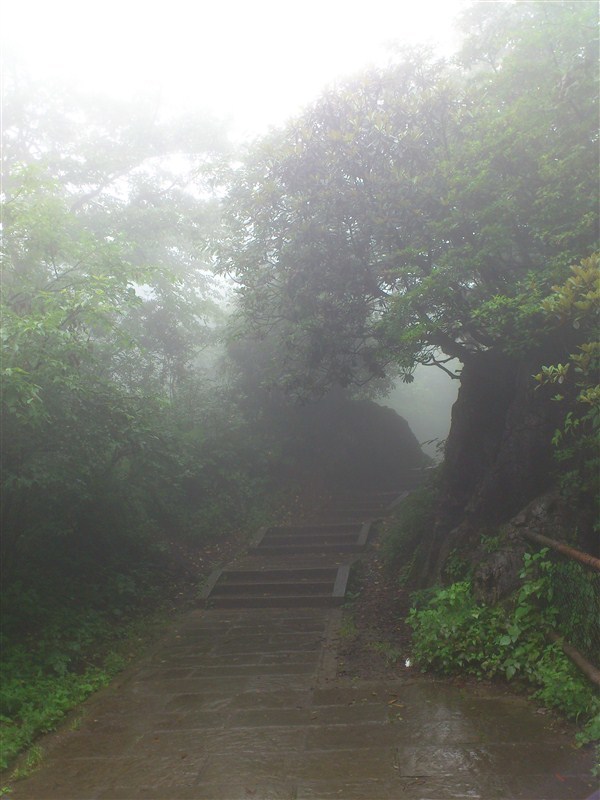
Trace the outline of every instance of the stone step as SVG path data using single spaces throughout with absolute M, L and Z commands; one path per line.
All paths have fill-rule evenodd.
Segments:
M 370 522 L 347 526 L 323 526 L 320 536 L 309 533 L 296 534 L 298 527 L 303 530 L 312 530 L 315 526 L 297 526 L 265 528 L 260 529 L 251 544 L 251 548 L 257 553 L 279 554 L 283 553 L 308 554 L 312 552 L 357 552 L 363 550 L 370 533 Z M 344 528 L 350 528 L 350 532 L 346 532 Z M 332 534 L 333 529 L 338 532 Z
M 368 523 L 372 523 L 386 516 L 382 514 L 379 515 L 375 514 L 360 514 L 358 513 L 352 516 L 335 513 L 329 514 L 326 513 L 322 515 L 322 519 L 328 519 L 332 522 L 338 523 L 343 522 L 355 525 L 362 525 Z
M 332 514 L 338 514 L 341 522 L 343 520 L 350 520 L 356 515 L 384 516 L 392 507 L 406 495 L 406 490 L 386 493 L 331 501 L 321 510 L 323 514 L 330 518 Z
M 262 573 L 264 580 L 260 582 L 258 576 L 261 572 L 257 570 L 246 572 L 250 580 L 245 580 L 245 571 L 241 570 L 234 571 L 218 570 L 212 575 L 204 589 L 202 598 L 208 608 L 218 608 L 301 607 L 321 607 L 334 606 L 341 603 L 345 594 L 350 566 L 347 564 L 333 569 L 297 569 L 288 571 L 287 579 L 279 577 L 286 570 L 273 570 L 271 576 L 267 570 Z M 303 575 L 303 579 L 298 579 L 298 573 Z
M 273 596 L 265 597 L 252 595 L 231 597 L 225 596 L 211 596 L 207 601 L 207 608 L 288 608 L 311 607 L 332 607 L 343 603 L 343 597 L 336 597 L 330 594 L 322 595 L 298 596 Z
M 298 536 L 293 534 L 281 535 L 271 534 L 269 531 L 262 540 L 262 545 L 283 545 L 285 546 L 293 544 L 304 545 L 336 544 L 355 543 L 358 537 L 358 533 L 329 534 L 315 535 L 304 535 Z
M 333 536 L 355 534 L 360 532 L 361 526 L 361 522 L 341 522 L 343 523 L 331 524 L 293 525 L 287 526 L 275 526 L 267 528 L 267 534 L 271 535 L 318 536 Z
M 343 506 L 343 507 L 327 509 L 327 512 L 334 511 L 342 513 L 342 512 L 350 516 L 354 513 L 362 513 L 366 512 L 371 513 L 381 513 L 385 511 L 387 507 L 387 504 L 377 503 L 350 503 Z
M 337 576 L 338 567 L 305 567 L 307 568 L 240 570 L 226 570 L 221 573 L 221 582 L 245 583 L 296 582 L 307 580 L 334 581 Z
M 238 595 L 267 596 L 285 596 L 315 594 L 316 595 L 333 591 L 334 580 L 328 581 L 316 581 L 301 583 L 297 582 L 279 583 L 271 582 L 262 584 L 254 583 L 233 583 L 228 581 L 223 583 L 219 582 L 214 588 L 211 596 L 234 596 Z
M 261 544 L 255 550 L 260 553 L 276 555 L 293 554 L 331 553 L 346 552 L 361 552 L 364 548 L 364 544 L 355 543 L 322 544 L 300 544 L 296 543 L 282 544 Z
M 384 517 L 386 513 L 385 509 L 344 508 L 345 509 L 338 509 L 325 510 L 320 518 L 327 521 L 331 524 L 339 524 L 343 523 L 350 524 L 360 524 L 368 520 L 378 519 Z

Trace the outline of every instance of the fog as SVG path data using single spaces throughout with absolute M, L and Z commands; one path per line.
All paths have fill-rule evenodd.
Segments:
M 449 432 L 452 406 L 456 399 L 460 381 L 451 378 L 438 367 L 420 367 L 415 371 L 414 382 L 410 384 L 397 382 L 392 391 L 386 398 L 379 401 L 381 405 L 390 407 L 407 420 L 408 424 L 420 443 L 423 451 L 437 461 L 441 457 L 440 449 Z
M 84 4 L 70 0 L 24 0 L 19 3 L 4 4 L 0 36 L 4 57 L 16 56 L 32 78 L 75 84 L 77 88 L 123 99 L 145 97 L 153 101 L 162 114 L 174 115 L 200 108 L 229 121 L 232 137 L 241 142 L 266 132 L 270 126 L 279 125 L 317 97 L 330 84 L 371 64 L 386 64 L 395 44 L 427 43 L 439 53 L 455 49 L 454 17 L 465 3 L 460 0 L 432 0 L 421 4 L 376 0 L 368 5 L 368 14 L 361 3 L 332 0 L 324 4 L 309 0 L 300 6 L 259 0 L 251 4 L 235 1 L 217 4 L 192 4 L 178 0 L 165 5 L 137 0 Z

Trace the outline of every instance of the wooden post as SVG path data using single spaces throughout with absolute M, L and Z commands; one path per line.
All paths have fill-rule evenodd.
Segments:
M 551 640 L 560 644 L 564 652 L 589 679 L 598 686 L 600 686 L 600 671 L 595 667 L 577 650 L 573 646 L 566 642 L 562 636 L 554 632 L 548 634 Z

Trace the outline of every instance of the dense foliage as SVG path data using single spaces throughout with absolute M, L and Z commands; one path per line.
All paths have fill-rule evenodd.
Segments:
M 5 104 L 5 201 L 4 206 L 2 462 L 3 486 L 3 568 L 9 581 L 21 572 L 53 561 L 64 575 L 68 565 L 84 581 L 110 563 L 111 572 L 137 560 L 162 538 L 156 532 L 185 523 L 186 514 L 206 513 L 218 488 L 224 515 L 210 514 L 203 528 L 222 523 L 248 489 L 242 477 L 256 470 L 256 448 L 245 434 L 243 418 L 223 383 L 217 385 L 206 368 L 219 317 L 216 288 L 207 266 L 206 241 L 215 224 L 214 200 L 198 197 L 210 163 L 214 175 L 224 150 L 223 138 L 209 121 L 167 126 L 156 121 L 151 110 L 100 106 L 79 97 L 27 95 L 9 90 Z M 235 452 L 227 439 L 236 439 Z
M 546 366 L 534 377 L 541 387 L 553 387 L 559 390 L 552 399 L 566 406 L 563 424 L 556 432 L 553 439 L 558 460 L 566 467 L 561 474 L 562 486 L 577 503 L 586 494 L 600 500 L 600 343 L 598 339 L 598 315 L 600 311 L 600 257 L 597 253 L 571 268 L 571 274 L 563 284 L 552 287 L 552 292 L 542 305 L 550 326 L 559 330 L 563 340 L 562 354 L 567 357 L 564 363 Z
M 222 252 L 223 263 L 241 283 L 240 299 L 245 327 L 259 336 L 275 337 L 278 342 L 273 378 L 296 394 L 311 396 L 334 384 L 349 385 L 398 369 L 409 380 L 416 363 L 443 365 L 450 356 L 467 362 L 471 354 L 496 348 L 523 352 L 540 339 L 539 303 L 568 265 L 591 253 L 597 241 L 596 11 L 592 3 L 476 4 L 464 18 L 466 37 L 461 56 L 450 65 L 413 52 L 395 67 L 370 73 L 331 91 L 298 119 L 253 148 L 239 171 L 228 200 L 229 238 Z
M 0 699 L 4 760 L 54 722 L 70 706 L 110 677 L 117 662 L 106 658 L 128 621 L 172 600 L 178 567 L 174 559 L 189 543 L 198 544 L 244 523 L 261 506 L 265 459 L 234 393 L 208 369 L 214 356 L 210 348 L 221 323 L 217 289 L 207 266 L 206 242 L 218 219 L 209 185 L 226 150 L 223 134 L 207 119 L 162 125 L 151 108 L 116 105 L 55 90 L 26 90 L 7 76 L 3 113 L 4 155 L 3 207 L 1 468 L 2 472 L 2 691 Z
M 502 677 L 515 680 L 535 689 L 533 696 L 551 708 L 555 708 L 572 718 L 589 723 L 589 738 L 595 738 L 600 705 L 597 694 L 591 684 L 568 659 L 557 643 L 550 643 L 546 635 L 555 627 L 559 613 L 560 598 L 556 596 L 553 574 L 556 568 L 542 553 L 526 554 L 522 575 L 523 584 L 509 604 L 493 606 L 480 605 L 474 599 L 470 580 L 465 580 L 430 593 L 423 604 L 417 604 L 410 613 L 409 622 L 414 629 L 413 652 L 418 664 L 444 674 L 468 674 L 487 678 Z M 590 622 L 584 606 L 582 619 L 571 620 L 576 625 L 584 626 Z

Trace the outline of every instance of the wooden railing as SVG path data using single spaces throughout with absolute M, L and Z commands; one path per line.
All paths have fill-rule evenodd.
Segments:
M 580 550 L 541 534 L 524 530 L 523 535 L 527 539 L 550 549 L 569 559 L 577 562 L 585 568 L 600 574 L 600 559 Z M 560 644 L 564 652 L 591 681 L 600 687 L 600 670 L 593 664 L 576 648 L 566 640 L 565 636 L 553 631 L 550 635 L 551 640 Z

